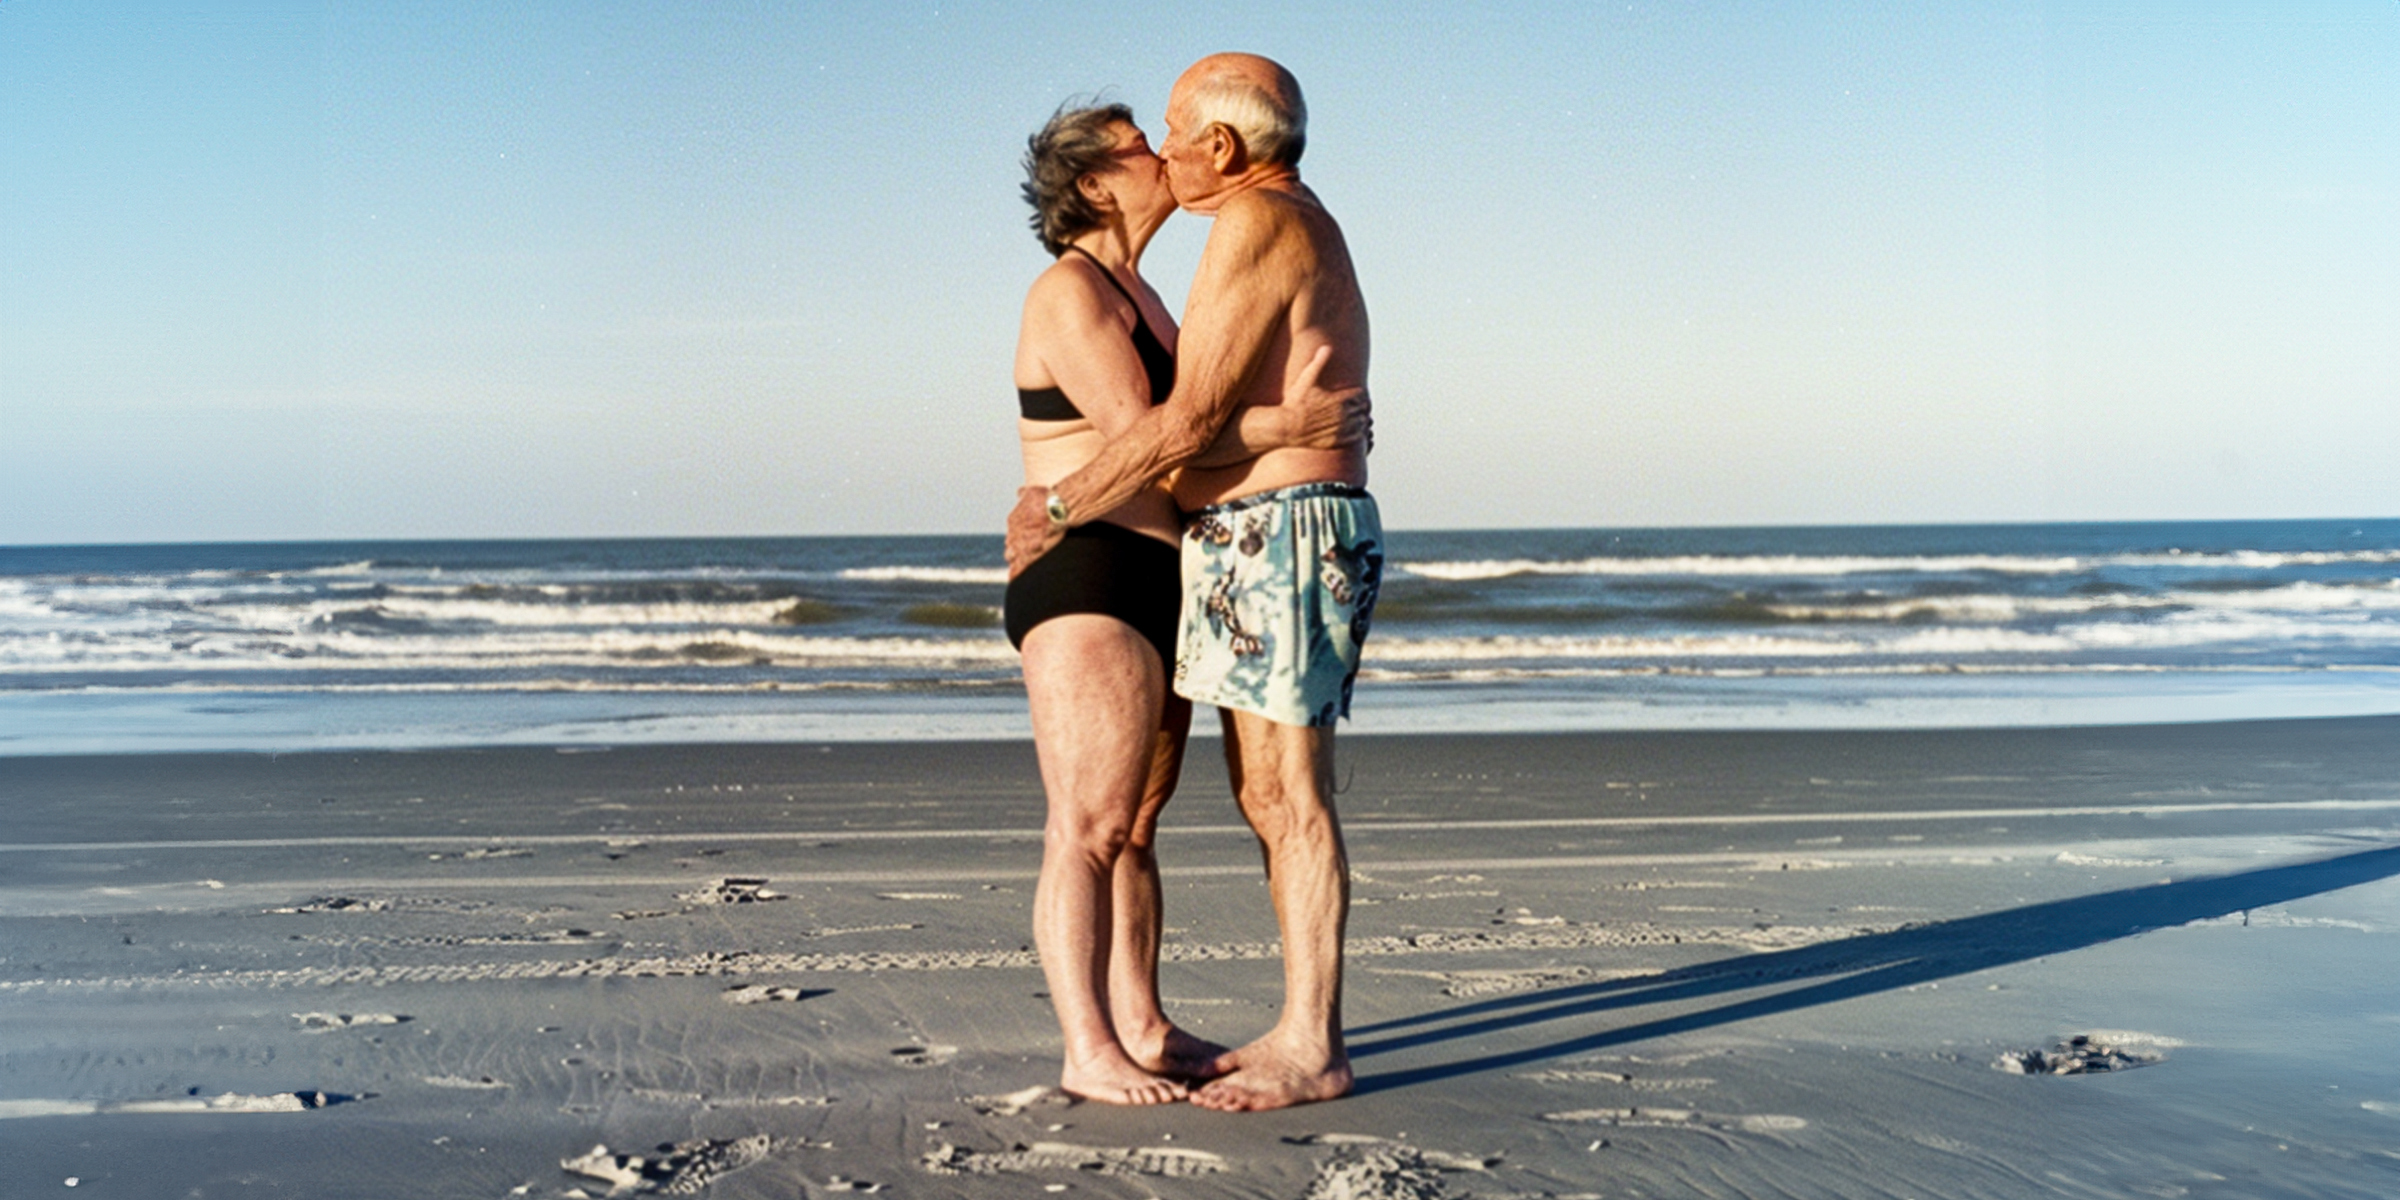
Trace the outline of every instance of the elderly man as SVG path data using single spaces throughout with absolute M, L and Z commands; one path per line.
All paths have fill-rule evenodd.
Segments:
M 1348 713 L 1350 691 L 1381 577 L 1383 542 L 1375 503 L 1366 493 L 1365 447 L 1275 449 L 1229 468 L 1191 466 L 1239 408 L 1279 403 L 1289 382 L 1317 369 L 1326 389 L 1365 386 L 1369 322 L 1342 233 L 1296 170 L 1305 141 L 1305 107 L 1295 78 L 1274 62 L 1254 55 L 1220 54 L 1203 59 L 1181 75 L 1170 96 L 1161 153 L 1176 202 L 1215 220 L 1188 298 L 1172 397 L 1111 442 L 1094 461 L 1048 489 L 1026 489 L 1009 519 L 1008 551 L 1012 566 L 1037 558 L 1070 524 L 1114 509 L 1146 485 L 1171 475 L 1178 506 L 1191 514 L 1182 545 L 1185 598 L 1174 674 L 1177 693 L 1220 707 L 1238 805 L 1260 840 L 1284 946 L 1286 998 L 1278 1023 L 1264 1037 L 1219 1057 L 1192 1102 L 1228 1112 L 1269 1109 L 1340 1097 L 1353 1081 L 1341 1034 L 1342 943 L 1349 902 L 1347 861 L 1332 801 L 1333 724 Z

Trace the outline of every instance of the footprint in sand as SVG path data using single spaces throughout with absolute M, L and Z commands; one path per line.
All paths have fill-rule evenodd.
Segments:
M 272 908 L 264 911 L 271 914 L 378 913 L 400 910 L 415 912 L 472 912 L 490 908 L 490 902 L 457 899 L 435 896 L 415 896 L 400 898 L 364 898 L 337 895 L 318 897 L 297 905 Z
M 727 877 L 690 892 L 677 894 L 675 898 L 686 903 L 701 905 L 755 903 L 782 900 L 788 897 L 767 887 L 768 880 L 762 877 Z
M 1075 1104 L 1075 1098 L 1056 1087 L 1036 1085 L 1019 1091 L 1005 1094 L 967 1097 L 966 1102 L 979 1113 L 991 1116 L 1015 1116 L 1035 1107 L 1066 1107 Z
M 1630 1128 L 1706 1129 L 1722 1132 L 1775 1133 L 1796 1131 L 1807 1127 L 1808 1122 L 1800 1117 L 1775 1114 L 1734 1115 L 1708 1114 L 1694 1110 L 1670 1108 L 1603 1108 L 1541 1114 L 1543 1120 L 1561 1123 L 1588 1123 Z
M 1456 1194 L 1449 1191 L 1444 1175 L 1461 1171 L 1483 1172 L 1498 1159 L 1446 1154 L 1371 1136 L 1330 1134 L 1292 1140 L 1305 1144 L 1333 1144 L 1343 1148 L 1319 1167 L 1303 1200 L 1444 1200 Z
M 712 1109 L 780 1107 L 817 1108 L 829 1107 L 837 1102 L 835 1097 L 820 1095 L 784 1095 L 786 1096 L 730 1097 L 702 1096 L 701 1101 L 702 1107 Z
M 1703 1089 L 1714 1085 L 1716 1080 L 1702 1077 L 1672 1078 L 1642 1077 L 1627 1073 L 1607 1070 L 1554 1069 L 1523 1074 L 1518 1077 L 1538 1082 L 1580 1085 L 1593 1084 L 1614 1085 L 1637 1091 L 1675 1091 Z
M 184 1113 L 287 1113 L 308 1111 L 356 1101 L 363 1097 L 317 1091 L 297 1091 L 255 1095 L 225 1093 L 217 1096 L 103 1103 L 95 1111 L 108 1113 L 153 1114 Z
M 393 906 L 389 899 L 366 899 L 344 896 L 318 897 L 299 905 L 269 909 L 269 913 L 286 914 L 298 914 L 336 912 L 386 912 Z
M 1454 971 L 1428 971 L 1397 969 L 1372 969 L 1376 974 L 1411 976 L 1433 979 L 1442 982 L 1442 995 L 1462 998 L 1501 995 L 1591 979 L 1595 972 L 1585 967 L 1493 969 Z
M 610 1183 L 613 1195 L 625 1191 L 689 1196 L 705 1190 L 714 1180 L 764 1160 L 771 1150 L 771 1139 L 765 1133 L 738 1139 L 698 1139 L 677 1143 L 663 1143 L 650 1155 L 614 1154 L 603 1143 L 581 1156 L 560 1160 L 561 1170 Z
M 296 1113 L 351 1102 L 368 1097 L 312 1091 L 301 1091 L 258 1095 L 226 1093 L 213 1097 L 191 1096 L 157 1100 L 111 1101 L 26 1099 L 0 1100 L 0 1119 L 97 1114 L 169 1114 Z
M 897 1065 L 909 1068 L 927 1068 L 945 1064 L 953 1060 L 959 1052 L 959 1048 L 951 1045 L 911 1045 L 894 1048 L 888 1052 Z
M 1993 1062 L 1994 1069 L 2016 1075 L 2072 1075 L 2130 1069 L 2162 1062 L 2165 1055 L 2156 1049 L 2136 1048 L 2136 1042 L 2154 1046 L 2177 1043 L 2173 1040 L 2137 1035 L 2074 1034 L 2050 1050 L 2007 1051 Z
M 430 937 L 405 940 L 419 944 L 477 946 L 533 944 L 538 945 L 581 945 L 609 939 L 613 936 L 578 928 L 561 930 L 549 930 L 526 933 L 503 933 L 449 937 Z
M 303 1032 L 322 1033 L 368 1025 L 395 1025 L 413 1020 L 408 1016 L 385 1013 L 342 1014 L 319 1012 L 292 1014 Z
M 721 993 L 721 998 L 732 1005 L 748 1005 L 767 1002 L 795 1002 L 830 993 L 830 989 L 806 989 L 790 986 L 755 984 L 744 984 L 729 988 Z
M 1405 1151 L 1441 1170 L 1485 1172 L 1502 1161 L 1501 1155 L 1462 1155 L 1432 1150 L 1403 1141 L 1371 1135 L 1340 1133 L 1311 1134 L 1284 1140 L 1296 1145 L 1348 1147 Z
M 497 1090 L 509 1088 L 509 1084 L 487 1075 L 474 1078 L 451 1075 L 423 1077 L 422 1081 L 429 1086 L 461 1090 Z
M 1194 1177 L 1222 1171 L 1226 1165 L 1223 1157 L 1206 1151 L 1153 1147 L 1116 1148 L 1084 1146 L 1052 1142 L 1020 1144 L 1007 1151 L 975 1152 L 945 1142 L 922 1156 L 919 1164 L 931 1174 L 951 1176 L 1056 1171 L 1087 1173 L 1119 1177 L 1135 1176 Z

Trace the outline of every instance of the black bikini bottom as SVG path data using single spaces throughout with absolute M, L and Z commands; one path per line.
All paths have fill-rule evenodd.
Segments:
M 1008 584 L 1004 609 L 1006 630 L 1011 643 L 1021 648 L 1025 636 L 1040 623 L 1058 615 L 1093 613 L 1114 617 L 1128 624 L 1157 648 L 1163 664 L 1172 667 L 1181 600 L 1180 551 L 1176 546 L 1102 520 L 1068 528 L 1062 540 Z

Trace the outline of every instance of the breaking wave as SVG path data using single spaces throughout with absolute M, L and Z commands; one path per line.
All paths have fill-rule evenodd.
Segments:
M 2061 575 L 2117 567 L 2271 571 L 2296 566 L 2400 564 L 2400 551 L 2282 552 L 2242 550 L 2210 553 L 2168 553 L 2089 556 L 1955 555 L 1915 556 L 1732 556 L 1706 555 L 1603 557 L 1557 560 L 1522 558 L 1482 560 L 1402 562 L 1396 569 L 1423 578 L 1452 581 L 1491 580 L 1523 575 L 1816 577 L 1867 574 L 1946 574 Z

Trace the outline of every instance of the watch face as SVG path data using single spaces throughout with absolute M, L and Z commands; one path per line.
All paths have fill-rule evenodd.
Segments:
M 1049 494 L 1046 500 L 1046 511 L 1049 518 L 1054 524 L 1066 524 L 1068 517 L 1068 510 L 1063 500 L 1054 492 Z

